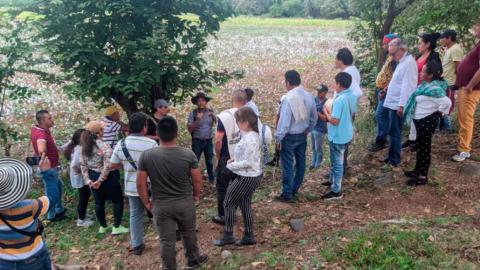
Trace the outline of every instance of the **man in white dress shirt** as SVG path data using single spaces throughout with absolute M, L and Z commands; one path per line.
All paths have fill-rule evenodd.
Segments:
M 393 40 L 389 43 L 389 54 L 393 56 L 394 60 L 398 63 L 388 87 L 387 94 L 383 105 L 389 112 L 389 129 L 390 145 L 387 159 L 384 162 L 396 167 L 401 163 L 401 149 L 402 127 L 403 109 L 412 93 L 413 93 L 417 86 L 418 78 L 418 71 L 415 59 L 412 55 L 408 53 L 408 48 L 405 42 L 402 39 L 398 38 Z

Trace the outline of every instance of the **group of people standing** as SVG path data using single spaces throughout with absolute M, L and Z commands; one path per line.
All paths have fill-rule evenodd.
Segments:
M 347 168 L 348 150 L 355 133 L 355 118 L 362 93 L 360 73 L 354 65 L 353 55 L 346 47 L 337 52 L 335 64 L 340 72 L 336 75 L 333 97 L 327 98 L 328 88 L 324 83 L 319 86 L 315 97 L 302 87 L 300 75 L 296 70 L 288 70 L 284 76 L 286 92 L 279 105 L 275 132 L 262 122 L 260 112 L 253 100 L 254 91 L 250 88 L 235 90 L 232 95 L 232 107 L 217 114 L 207 104 L 212 99 L 200 91 L 191 100 L 197 107 L 188 115 L 187 128 L 192 137 L 191 150 L 177 145 L 179 130 L 177 121 L 169 115 L 169 103 L 162 99 L 154 101 L 154 117 L 139 112 L 131 114 L 127 124 L 120 122 L 120 110 L 114 106 L 107 108 L 103 119 L 89 122 L 82 128 L 75 131 L 71 140 L 60 149 L 70 163 L 70 179 L 72 187 L 78 189 L 77 227 L 90 227 L 93 223 L 86 212 L 91 193 L 94 197 L 96 221 L 100 224 L 98 234 L 104 234 L 111 229 L 112 236 L 130 232 L 130 252 L 140 256 L 145 249 L 144 240 L 144 226 L 145 212 L 153 220 L 160 238 L 162 264 L 164 269 L 177 269 L 175 241 L 183 240 L 188 269 L 196 268 L 209 258 L 198 249 L 196 230 L 196 204 L 200 201 L 202 186 L 202 173 L 199 167 L 199 160 L 204 154 L 208 181 L 216 184 L 217 198 L 217 214 L 211 218 L 213 222 L 223 225 L 223 234 L 212 243 L 217 246 L 255 244 L 252 208 L 252 196 L 262 181 L 265 165 L 281 162 L 282 176 L 282 191 L 276 198 L 279 202 L 295 203 L 305 175 L 307 139 L 311 137 L 312 153 L 311 171 L 319 168 L 323 160 L 323 140 L 327 137 L 330 154 L 330 173 L 323 185 L 331 188 L 321 198 L 325 200 L 342 199 L 342 180 Z M 452 159 L 460 162 L 470 157 L 474 114 L 480 98 L 480 43 L 465 56 L 457 41 L 456 31 L 448 30 L 441 34 L 433 33 L 419 35 L 417 58 L 411 54 L 405 41 L 393 34 L 384 36 L 384 48 L 388 57 L 377 78 L 378 104 L 375 115 L 377 124 L 377 137 L 368 150 L 375 152 L 389 146 L 385 163 L 395 167 L 400 165 L 402 148 L 410 147 L 417 155 L 416 164 L 413 170 L 405 172 L 408 185 L 422 185 L 428 182 L 432 136 L 438 128 L 451 130 L 450 115 L 457 94 L 459 134 L 458 154 Z M 31 167 L 15 159 L 0 158 L 0 269 L 51 269 L 48 251 L 41 237 L 43 227 L 39 217 L 44 214 L 52 223 L 66 218 L 66 210 L 62 203 L 63 186 L 59 176 L 59 150 L 51 133 L 54 122 L 51 114 L 44 109 L 36 113 L 37 124 L 31 129 L 31 142 L 37 159 L 31 164 L 37 166 L 47 195 L 35 200 L 24 200 L 33 180 L 33 172 Z M 241 209 L 244 224 L 243 237 L 234 238 L 235 211 Z M 130 227 L 126 228 L 121 224 L 124 208 L 124 194 L 129 200 Z M 105 216 L 105 201 L 112 201 L 113 226 L 109 228 Z M 268 147 L 274 138 L 276 153 L 273 162 L 268 162 Z M 404 125 L 410 125 L 409 139 L 402 145 L 402 130 Z M 440 38 L 445 51 L 442 59 L 437 50 L 437 42 Z M 480 38 L 480 21 L 472 28 L 476 38 Z M 124 170 L 124 192 L 120 183 L 120 170 Z M 129 133 L 120 139 L 118 133 Z

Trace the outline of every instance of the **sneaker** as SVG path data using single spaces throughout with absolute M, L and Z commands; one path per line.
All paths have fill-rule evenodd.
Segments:
M 131 248 L 129 251 L 133 253 L 133 254 L 138 256 L 142 255 L 145 249 L 145 246 L 146 245 L 142 244 L 136 247 Z
M 325 194 L 321 197 L 324 200 L 335 200 L 343 198 L 343 194 L 340 192 L 336 193 L 332 191 L 329 192 Z
M 222 225 L 226 224 L 225 223 L 224 217 L 218 216 L 219 215 L 215 216 L 214 216 L 211 218 L 212 222 Z
M 471 156 L 469 152 L 462 152 L 458 153 L 459 154 L 453 156 L 452 159 L 454 161 L 461 162 L 467 159 Z
M 256 241 L 253 235 L 254 234 L 245 234 L 242 239 L 236 241 L 235 244 L 236 246 L 240 246 L 255 245 L 256 243 Z
M 117 235 L 124 234 L 129 232 L 129 229 L 124 227 L 121 225 L 117 227 L 113 227 L 112 230 L 112 235 Z
M 93 223 L 93 221 L 86 219 L 83 220 L 77 219 L 76 225 L 78 226 L 76 227 L 83 227 L 87 228 L 91 226 Z
M 204 262 L 208 261 L 208 256 L 206 255 L 202 255 L 198 258 L 194 259 L 188 259 L 187 265 L 187 269 L 195 269 L 201 266 L 201 264 L 206 263 Z
M 411 177 L 409 178 L 415 177 L 419 176 L 418 175 L 414 170 L 410 171 L 405 171 L 404 174 L 406 177 Z
M 333 184 L 332 183 L 328 181 L 326 181 L 321 184 L 321 185 L 329 187 Z
M 368 148 L 368 151 L 373 152 L 377 152 L 385 148 L 386 148 L 385 144 L 372 143 Z
M 218 246 L 223 246 L 228 245 L 235 244 L 236 241 L 234 237 L 233 238 L 233 233 L 224 232 L 224 233 L 221 238 L 217 239 L 213 241 L 213 245 Z
M 104 227 L 100 226 L 98 232 L 98 234 L 105 234 L 107 232 L 108 228 L 109 227 Z
M 286 198 L 285 196 L 281 195 L 278 196 L 277 197 L 276 195 L 275 200 L 283 203 L 294 203 L 294 200 L 291 198 Z
M 428 183 L 428 178 L 420 178 L 417 176 L 409 179 L 406 183 L 409 186 L 415 186 L 424 185 Z
M 53 219 L 51 219 L 49 220 L 53 222 L 60 221 L 66 218 L 66 214 L 67 210 L 66 208 L 60 213 L 56 213 Z

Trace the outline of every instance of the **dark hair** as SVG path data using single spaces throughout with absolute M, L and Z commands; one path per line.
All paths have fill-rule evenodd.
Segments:
M 82 155 L 86 157 L 92 157 L 94 149 L 94 148 L 98 147 L 96 143 L 97 137 L 97 135 L 88 130 L 84 130 L 81 134 L 80 139 L 80 145 L 82 148 Z
M 137 113 L 134 113 L 130 116 L 128 124 L 131 133 L 140 133 L 147 124 L 147 117 L 144 113 L 140 112 L 135 112 Z
M 343 64 L 349 66 L 353 64 L 353 56 L 351 52 L 348 48 L 342 48 L 337 52 L 336 59 L 340 60 Z
M 77 129 L 73 134 L 70 141 L 63 151 L 64 157 L 69 161 L 71 160 L 71 156 L 75 147 L 80 144 L 80 138 L 83 131 L 85 131 L 85 129 L 81 128 L 82 129 Z
M 441 35 L 439 35 L 441 34 L 436 32 L 434 33 L 424 33 L 419 35 L 419 38 L 425 43 L 429 43 L 429 50 L 433 52 L 437 47 L 437 42 Z
M 300 75 L 296 70 L 290 70 L 285 73 L 285 79 L 289 84 L 293 86 L 297 86 L 301 84 L 301 80 Z
M 40 124 L 40 123 L 43 119 L 45 114 L 49 114 L 50 113 L 46 110 L 39 110 L 38 112 L 37 110 L 35 117 L 38 124 Z
M 159 121 L 157 125 L 157 134 L 161 141 L 167 142 L 171 141 L 175 139 L 178 133 L 178 126 L 177 122 L 174 117 L 168 116 L 166 116 L 159 120 Z
M 450 38 L 451 41 L 456 42 L 457 38 L 457 32 L 455 30 L 449 29 L 447 30 L 445 30 L 442 34 L 440 38 Z
M 234 113 L 234 116 L 237 122 L 248 122 L 249 126 L 251 127 L 253 131 L 259 133 L 258 124 L 258 118 L 254 111 L 249 107 L 243 107 L 239 109 Z
M 245 88 L 244 90 L 247 96 L 247 101 L 251 101 L 254 95 L 254 91 L 250 88 Z
M 335 82 L 339 84 L 341 84 L 339 85 L 345 89 L 346 89 L 350 87 L 352 83 L 352 79 L 351 75 L 345 72 L 339 72 L 335 77 Z
M 327 93 L 329 90 L 328 86 L 324 84 L 322 84 L 315 90 L 322 92 Z
M 431 61 L 426 63 L 426 73 L 432 75 L 433 75 L 432 80 L 432 81 L 437 80 L 443 80 L 443 75 L 442 77 L 443 71 L 442 63 L 439 61 Z

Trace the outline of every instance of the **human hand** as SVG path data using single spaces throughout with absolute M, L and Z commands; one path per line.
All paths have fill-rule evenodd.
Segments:
M 101 181 L 97 180 L 96 182 L 92 182 L 91 187 L 91 188 L 96 189 L 98 189 L 100 187 L 101 183 Z
M 386 92 L 385 91 L 381 91 L 379 94 L 379 98 L 380 100 L 384 100 L 386 96 Z
M 403 117 L 403 107 L 399 107 L 399 109 L 397 111 L 397 116 L 401 118 Z
M 194 202 L 196 206 L 198 206 L 200 202 L 200 200 L 199 196 L 194 196 Z
M 39 162 L 39 168 L 42 172 L 47 170 L 51 168 L 51 165 L 49 160 L 44 151 L 41 156 L 41 158 Z
M 473 91 L 473 87 L 469 85 L 468 85 L 464 87 L 464 90 L 470 93 Z
M 231 164 L 230 163 L 234 162 L 234 159 L 229 159 L 227 162 L 227 164 Z
M 203 111 L 201 114 L 200 112 L 196 114 L 198 115 L 197 116 L 196 115 L 197 119 L 202 119 L 204 115 Z
M 151 212 L 152 207 L 152 203 L 150 199 L 145 205 L 145 208 Z
M 281 151 L 281 147 L 282 149 L 281 144 L 282 143 L 277 143 L 276 145 L 276 149 L 277 151 Z

